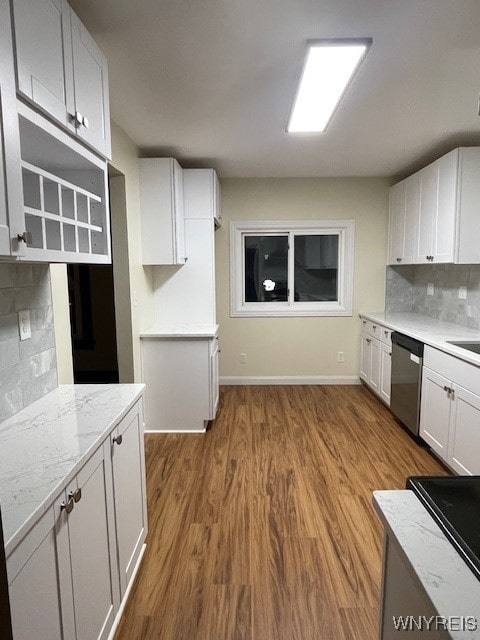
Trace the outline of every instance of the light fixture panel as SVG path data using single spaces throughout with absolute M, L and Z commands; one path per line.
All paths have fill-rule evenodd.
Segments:
M 287 129 L 289 133 L 300 132 L 324 132 L 335 110 L 371 44 L 371 38 L 360 40 L 340 40 L 318 41 L 310 44 L 307 54 L 299 86 Z

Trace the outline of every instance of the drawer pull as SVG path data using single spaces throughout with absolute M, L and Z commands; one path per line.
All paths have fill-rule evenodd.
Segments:
M 17 234 L 17 239 L 19 242 L 23 242 L 28 245 L 32 245 L 32 233 L 27 231 L 26 231 L 21 234 Z
M 67 514 L 71 513 L 74 507 L 74 500 L 72 496 L 70 495 L 67 501 L 68 502 L 63 502 L 60 507 L 62 511 L 65 510 Z
M 370 338 L 366 338 L 366 342 L 371 343 L 371 339 Z
M 79 487 L 76 491 L 72 492 L 69 494 L 69 498 L 73 498 L 74 502 L 77 503 L 81 500 L 82 496 L 82 489 L 80 488 Z
M 123 437 L 122 435 L 118 435 L 113 438 L 113 442 L 118 445 L 121 445 L 123 441 Z

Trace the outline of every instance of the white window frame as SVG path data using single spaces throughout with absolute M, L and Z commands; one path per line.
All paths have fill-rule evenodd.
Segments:
M 230 317 L 275 317 L 298 316 L 353 316 L 353 286 L 355 221 L 350 219 L 330 220 L 232 221 L 230 227 Z M 296 302 L 292 300 L 294 286 L 294 263 L 293 238 L 295 234 L 306 235 L 338 234 L 339 238 L 338 259 L 338 301 L 328 301 Z M 244 247 L 244 237 L 250 235 L 290 235 L 290 246 L 288 262 L 289 302 L 245 302 L 244 283 L 245 270 Z

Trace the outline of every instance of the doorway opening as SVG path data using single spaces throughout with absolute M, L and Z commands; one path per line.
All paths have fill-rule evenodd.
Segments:
M 134 374 L 130 285 L 126 190 L 125 175 L 110 165 L 108 171 L 111 230 L 112 264 L 106 265 L 83 265 L 72 264 L 67 266 L 73 365 L 73 377 L 75 383 L 104 383 L 133 382 Z

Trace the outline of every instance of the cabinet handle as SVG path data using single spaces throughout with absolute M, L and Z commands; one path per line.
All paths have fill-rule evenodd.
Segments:
M 88 117 L 83 116 L 82 121 L 83 126 L 88 129 L 89 127 L 89 122 L 87 118 Z
M 388 330 L 384 330 L 384 335 L 388 336 L 386 335 L 388 335 Z
M 454 400 L 455 398 L 455 393 L 454 389 L 450 388 L 449 391 L 449 398 L 450 396 L 451 400 Z
M 66 501 L 68 502 L 63 502 L 60 507 L 62 511 L 65 510 L 67 514 L 71 513 L 74 507 L 74 500 L 70 493 L 68 500 Z
M 25 231 L 21 234 L 17 234 L 17 240 L 20 242 L 24 242 L 28 245 L 32 244 L 32 233 L 27 231 Z
M 366 338 L 366 342 L 370 343 L 371 341 L 371 339 L 370 338 Z
M 78 126 L 82 125 L 83 121 L 83 117 L 81 113 L 77 111 L 75 114 L 74 119 L 77 126 Z
M 376 325 L 372 325 L 374 330 L 376 330 L 377 326 Z
M 361 321 L 363 322 L 363 326 L 364 325 L 366 324 L 366 320 Z
M 121 445 L 123 441 L 123 437 L 122 435 L 118 435 L 113 438 L 113 442 L 118 445 Z
M 83 489 L 79 488 L 75 491 L 74 492 L 70 492 L 69 497 L 73 499 L 75 503 L 77 503 L 81 500 L 82 496 L 82 490 Z
M 402 260 L 402 258 L 397 257 L 396 260 L 397 262 L 401 262 Z

